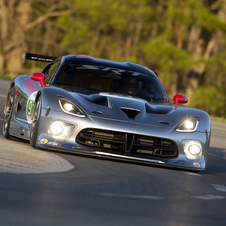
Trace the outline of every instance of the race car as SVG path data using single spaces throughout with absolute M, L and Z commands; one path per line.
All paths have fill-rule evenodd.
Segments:
M 30 141 L 30 145 L 35 148 L 72 152 L 77 154 L 88 155 L 127 161 L 198 171 L 206 170 L 206 166 L 211 134 L 211 124 L 210 117 L 206 112 L 183 105 L 189 101 L 184 95 L 175 94 L 172 100 L 167 95 L 156 73 L 144 66 L 129 62 L 119 62 L 94 58 L 87 55 L 68 55 L 60 57 L 52 57 L 29 53 L 22 53 L 22 61 L 31 60 L 42 61 L 48 63 L 42 72 L 17 76 L 12 82 L 5 102 L 3 128 L 3 134 L 5 138 L 18 137 Z

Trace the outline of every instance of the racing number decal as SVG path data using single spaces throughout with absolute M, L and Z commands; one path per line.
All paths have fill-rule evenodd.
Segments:
M 27 116 L 32 116 L 33 109 L 34 103 L 34 101 L 33 100 L 28 100 L 27 110 L 27 114 L 26 112 Z
M 32 119 L 31 121 L 33 110 L 35 99 L 37 92 L 36 90 L 35 92 L 34 92 L 29 96 L 26 107 L 26 116 L 28 123 L 32 123 Z

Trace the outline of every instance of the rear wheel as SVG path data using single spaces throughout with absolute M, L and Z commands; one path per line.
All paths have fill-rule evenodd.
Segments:
M 30 138 L 30 144 L 32 147 L 37 149 L 38 148 L 37 143 L 37 139 L 39 127 L 41 114 L 41 108 L 42 104 L 41 99 L 41 94 L 38 98 L 38 99 L 34 107 L 34 111 L 32 117 L 32 122 Z
M 15 90 L 14 86 L 12 86 L 9 91 L 8 94 L 4 110 L 3 123 L 3 135 L 5 138 L 10 139 L 12 138 L 9 133 L 10 124 L 13 110 L 14 102 L 14 96 Z

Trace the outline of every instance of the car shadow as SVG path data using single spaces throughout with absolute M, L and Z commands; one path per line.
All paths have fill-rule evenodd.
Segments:
M 226 173 L 226 150 L 224 149 L 214 147 L 210 147 L 208 155 L 207 165 L 206 170 L 201 173 L 204 174 L 211 174 L 222 173 Z
M 210 147 L 208 155 L 207 166 L 205 171 L 201 171 L 182 169 L 171 167 L 167 167 L 149 164 L 136 162 L 132 162 L 130 161 L 128 162 L 124 160 L 119 160 L 102 157 L 102 158 L 96 156 L 92 156 L 67 152 L 59 151 L 47 150 L 48 151 L 51 152 L 60 154 L 61 153 L 65 155 L 66 154 L 76 156 L 83 156 L 83 157 L 99 159 L 111 161 L 116 162 L 121 162 L 131 164 L 143 165 L 144 166 L 159 168 L 165 168 L 169 170 L 184 171 L 191 171 L 195 173 L 199 173 L 204 175 L 207 174 L 211 174 L 226 173 L 226 149 L 218 148 L 214 147 Z M 11 141 L 14 142 L 19 142 L 24 144 L 25 145 L 29 145 L 29 141 L 24 140 L 19 138 L 12 137 Z M 39 149 L 45 151 L 46 151 L 45 149 Z M 3 137 L 2 134 L 0 136 Z

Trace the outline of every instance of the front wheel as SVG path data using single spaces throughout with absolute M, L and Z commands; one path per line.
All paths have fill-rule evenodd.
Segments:
M 38 148 L 37 143 L 37 139 L 39 127 L 41 114 L 41 109 L 42 105 L 41 98 L 41 94 L 38 98 L 38 99 L 34 107 L 34 109 L 32 117 L 32 123 L 30 137 L 30 144 L 32 147 L 37 149 Z
M 8 93 L 6 102 L 4 110 L 3 123 L 3 136 L 8 139 L 11 139 L 11 137 L 9 133 L 10 124 L 13 110 L 14 102 L 14 96 L 15 90 L 14 86 L 12 86 L 9 91 Z

